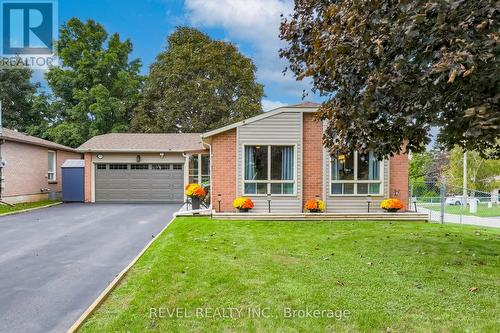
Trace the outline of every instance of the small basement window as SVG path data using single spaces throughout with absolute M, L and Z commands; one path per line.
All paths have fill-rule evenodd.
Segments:
M 54 151 L 48 151 L 48 181 L 56 181 L 56 152 Z

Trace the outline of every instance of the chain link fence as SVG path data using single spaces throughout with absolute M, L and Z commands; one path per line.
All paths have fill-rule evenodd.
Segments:
M 493 193 L 474 190 L 465 190 L 461 187 L 447 185 L 443 180 L 436 182 L 412 182 L 410 185 L 410 210 L 422 213 L 427 213 L 429 216 L 429 221 L 434 221 L 442 223 L 453 223 L 476 224 L 487 223 L 500 224 L 500 197 L 498 193 Z

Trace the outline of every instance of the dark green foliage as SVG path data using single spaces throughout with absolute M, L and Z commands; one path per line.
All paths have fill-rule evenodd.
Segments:
M 290 60 L 290 68 L 299 78 L 312 77 L 314 89 L 327 98 L 320 111 L 319 118 L 330 120 L 324 142 L 333 151 L 374 149 L 380 158 L 400 151 L 403 141 L 408 140 L 407 148 L 420 152 L 429 141 L 430 126 L 438 126 L 442 129 L 437 141 L 449 150 L 457 144 L 468 150 L 474 150 L 500 158 L 500 56 L 500 11 L 495 0 L 457 1 L 420 0 L 412 1 L 352 1 L 348 0 L 330 1 L 296 0 L 294 14 L 281 24 L 281 38 L 289 44 L 280 54 Z
M 129 61 L 129 56 L 132 51 L 132 43 L 128 40 L 121 42 L 118 34 L 108 35 L 103 26 L 91 20 L 84 23 L 74 17 L 62 26 L 59 39 L 58 48 L 60 54 L 61 66 L 52 68 L 46 76 L 55 98 L 49 107 L 57 114 L 54 120 L 43 134 L 43 136 L 60 143 L 75 147 L 81 144 L 93 136 L 113 132 L 128 132 L 132 109 L 137 105 L 142 85 L 142 78 L 139 74 L 141 64 L 139 60 Z M 33 129 L 35 133 L 41 129 Z
M 146 82 L 143 96 L 133 118 L 132 124 L 134 131 L 147 132 L 201 132 L 216 128 L 259 114 L 261 110 L 261 100 L 263 96 L 263 86 L 255 82 L 255 74 L 256 68 L 251 60 L 240 54 L 234 45 L 224 42 L 214 40 L 196 29 L 180 27 L 169 36 L 167 49 L 158 55 L 156 61 L 151 67 L 150 74 Z
M 3 127 L 24 131 L 31 125 L 39 120 L 39 116 L 32 108 L 38 87 L 30 81 L 32 72 L 29 68 L 20 67 L 15 69 L 11 68 L 0 68 L 0 101 L 2 102 L 3 122 Z

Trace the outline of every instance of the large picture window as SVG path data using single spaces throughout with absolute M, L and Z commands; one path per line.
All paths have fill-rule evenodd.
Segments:
M 295 191 L 295 150 L 294 146 L 245 146 L 244 151 L 244 194 L 249 195 L 265 195 L 269 193 L 276 195 L 294 195 Z
M 381 172 L 382 166 L 382 162 L 377 160 L 373 152 L 364 153 L 354 152 L 353 154 L 333 156 L 331 158 L 331 195 L 382 195 L 382 177 Z

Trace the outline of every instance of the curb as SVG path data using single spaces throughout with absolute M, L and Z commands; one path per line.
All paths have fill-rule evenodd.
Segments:
M 58 203 L 54 203 L 44 206 L 36 207 L 27 209 L 10 212 L 0 214 L 0 217 L 19 214 L 36 210 L 47 208 L 59 205 L 63 203 L 64 202 L 56 202 Z
M 151 246 L 164 232 L 173 222 L 176 218 L 176 214 L 174 213 L 173 217 L 168 223 L 141 251 L 115 278 L 97 298 L 84 312 L 78 319 L 66 332 L 69 333 L 73 333 L 78 331 L 86 320 L 95 312 L 106 299 L 109 295 L 122 280 L 128 272 L 143 255 Z

